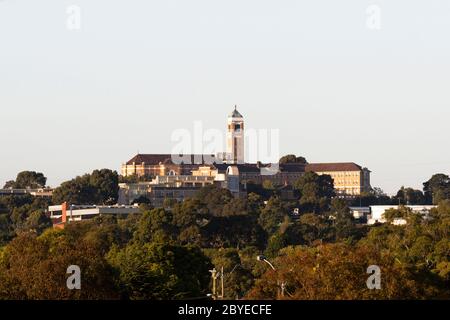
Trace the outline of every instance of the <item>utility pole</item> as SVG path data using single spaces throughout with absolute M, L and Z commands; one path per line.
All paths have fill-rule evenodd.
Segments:
M 217 299 L 216 292 L 216 286 L 217 274 L 217 270 L 214 268 L 213 270 L 209 270 L 210 274 L 211 272 L 212 282 L 212 297 L 215 301 Z
M 280 296 L 281 293 L 281 297 L 284 298 L 286 284 L 283 280 L 280 285 L 280 280 L 277 279 L 277 296 Z M 277 272 L 276 268 L 274 266 L 266 257 L 261 255 L 262 256 L 257 256 L 257 260 L 260 261 L 267 263 L 273 270 L 273 271 Z
M 221 270 L 221 298 L 223 301 L 224 297 L 224 269 L 222 265 Z

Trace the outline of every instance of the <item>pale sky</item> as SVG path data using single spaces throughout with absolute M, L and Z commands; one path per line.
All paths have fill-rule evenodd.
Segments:
M 193 130 L 194 121 L 201 120 L 205 128 L 225 130 L 227 116 L 236 104 L 246 120 L 247 128 L 280 130 L 280 151 L 304 156 L 311 162 L 355 162 L 372 170 L 372 184 L 392 194 L 403 185 L 418 188 L 434 173 L 450 173 L 450 0 L 392 0 L 388 1 L 336 0 L 303 1 L 295 0 L 163 0 L 157 1 L 139 0 L 0 0 L 0 187 L 23 169 L 44 172 L 51 187 L 81 174 L 105 167 L 117 170 L 138 151 L 142 153 L 170 153 L 173 146 L 171 135 L 177 129 Z M 81 8 L 81 30 L 67 28 L 67 8 L 72 5 Z M 369 28 L 367 8 L 373 4 L 380 10 L 380 30 Z

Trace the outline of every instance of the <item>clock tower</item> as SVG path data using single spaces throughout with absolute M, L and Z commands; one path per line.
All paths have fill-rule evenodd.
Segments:
M 232 164 L 244 164 L 244 119 L 237 109 L 236 105 L 232 113 L 228 116 L 228 120 L 227 122 L 228 126 L 227 133 L 227 153 L 226 162 Z

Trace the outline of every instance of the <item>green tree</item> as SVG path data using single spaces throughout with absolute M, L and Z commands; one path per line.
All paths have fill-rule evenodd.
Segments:
M 350 300 L 373 299 L 436 299 L 449 298 L 449 292 L 442 281 L 436 281 L 428 271 L 415 267 L 408 266 L 398 263 L 395 255 L 389 252 L 382 253 L 371 246 L 365 245 L 352 246 L 347 244 L 339 243 L 335 244 L 328 244 L 312 248 L 300 247 L 289 247 L 283 250 L 282 254 L 273 262 L 278 271 L 269 270 L 256 282 L 254 287 L 246 297 L 250 299 L 274 299 L 313 300 Z M 382 290 L 369 290 L 366 284 L 368 266 L 376 264 L 382 269 Z M 280 283 L 285 283 L 285 297 L 278 295 Z
M 267 180 L 264 180 L 262 185 L 264 189 L 269 190 L 274 190 L 275 188 L 274 184 L 271 180 L 265 179 Z
M 187 247 L 171 245 L 164 243 L 132 243 L 121 249 L 114 246 L 108 254 L 108 260 L 114 268 L 122 297 L 130 299 L 178 299 L 197 298 L 207 295 L 210 276 L 209 271 L 212 265 L 197 247 Z
M 407 205 L 417 205 L 424 204 L 425 202 L 425 198 L 423 192 L 419 190 L 416 190 L 412 188 L 406 188 L 402 186 L 400 190 L 397 193 L 393 200 L 396 203 Z
M 119 297 L 114 288 L 111 269 L 95 245 L 82 240 L 75 242 L 67 241 L 64 235 L 64 231 L 58 231 L 50 229 L 38 238 L 34 233 L 22 233 L 6 246 L 0 257 L 0 299 L 37 300 L 96 299 L 113 299 Z M 77 265 L 81 268 L 82 290 L 69 290 L 66 285 L 67 276 L 67 268 L 71 265 Z
M 360 232 L 350 211 L 344 199 L 334 198 L 331 202 L 331 211 L 330 213 L 333 220 L 333 227 L 335 234 L 335 238 L 338 240 L 349 239 L 347 240 L 358 239 L 364 235 L 364 233 Z
M 258 222 L 261 226 L 269 235 L 274 233 L 279 227 L 283 221 L 285 216 L 288 215 L 288 211 L 281 201 L 278 197 L 271 197 L 264 208 L 262 209 L 259 217 Z
M 52 227 L 52 223 L 51 219 L 47 216 L 43 210 L 39 210 L 32 212 L 27 218 L 25 222 L 25 229 L 27 230 L 31 230 L 37 233 L 38 234 L 40 234 L 45 230 Z
M 205 211 L 212 215 L 217 216 L 223 216 L 223 210 L 225 205 L 234 199 L 232 193 L 227 189 L 221 188 L 215 185 L 211 185 L 200 189 L 197 193 L 195 199 L 201 202 L 203 206 Z
M 34 171 L 24 171 L 17 174 L 16 181 L 8 181 L 3 188 L 29 189 L 41 188 L 45 187 L 47 179 L 43 173 L 39 173 Z
M 332 197 L 335 196 L 333 180 L 330 175 L 319 175 L 313 172 L 307 172 L 295 182 L 294 186 L 300 193 L 300 198 L 299 202 L 302 208 L 302 211 L 318 213 L 328 210 L 330 202 Z
M 295 163 L 300 164 L 307 164 L 307 160 L 303 157 L 298 157 L 295 155 L 291 154 L 289 155 L 284 156 L 279 160 L 279 164 Z
M 438 204 L 440 201 L 450 199 L 450 179 L 448 175 L 442 174 L 434 174 L 428 181 L 423 183 L 423 187 L 425 198 L 428 204 Z
M 161 208 L 156 208 L 149 211 L 144 212 L 141 217 L 134 235 L 134 240 L 142 244 L 153 241 L 164 242 L 172 242 L 175 230 L 172 224 L 172 214 L 168 211 Z
M 15 182 L 14 180 L 10 180 L 5 183 L 3 188 L 6 189 L 14 189 L 15 187 Z
M 368 191 L 362 192 L 361 194 L 353 199 L 350 204 L 352 206 L 361 206 L 382 205 L 388 205 L 393 204 L 393 201 L 382 189 L 375 187 Z M 398 205 L 398 200 L 397 203 Z
M 59 203 L 68 202 L 72 204 L 83 204 L 87 205 L 98 204 L 116 204 L 118 197 L 118 176 L 116 172 L 108 169 L 94 170 L 91 174 L 87 174 L 62 183 L 60 187 L 56 188 L 53 193 L 53 203 Z
M 252 265 L 245 264 L 245 252 L 234 248 L 221 248 L 217 249 L 205 249 L 204 252 L 211 260 L 215 269 L 219 272 L 224 271 L 224 299 L 232 299 L 241 298 L 252 288 L 254 277 L 252 273 Z M 221 295 L 221 289 L 219 285 L 217 294 Z M 256 261 L 255 254 L 251 257 Z

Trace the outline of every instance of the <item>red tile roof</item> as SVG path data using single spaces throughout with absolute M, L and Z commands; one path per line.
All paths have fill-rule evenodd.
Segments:
M 305 170 L 307 172 L 325 172 L 346 171 L 360 171 L 362 170 L 361 166 L 351 162 L 347 163 L 311 163 L 306 165 Z
M 138 154 L 135 156 L 126 163 L 127 165 L 140 164 L 144 163 L 147 165 L 152 165 L 165 164 L 172 163 L 172 154 Z M 186 164 L 205 164 L 205 157 L 210 157 L 206 159 L 210 159 L 215 155 L 195 155 L 189 154 L 191 155 L 184 155 L 190 158 L 190 163 L 183 163 Z M 174 158 L 177 159 L 183 155 L 173 155 Z

